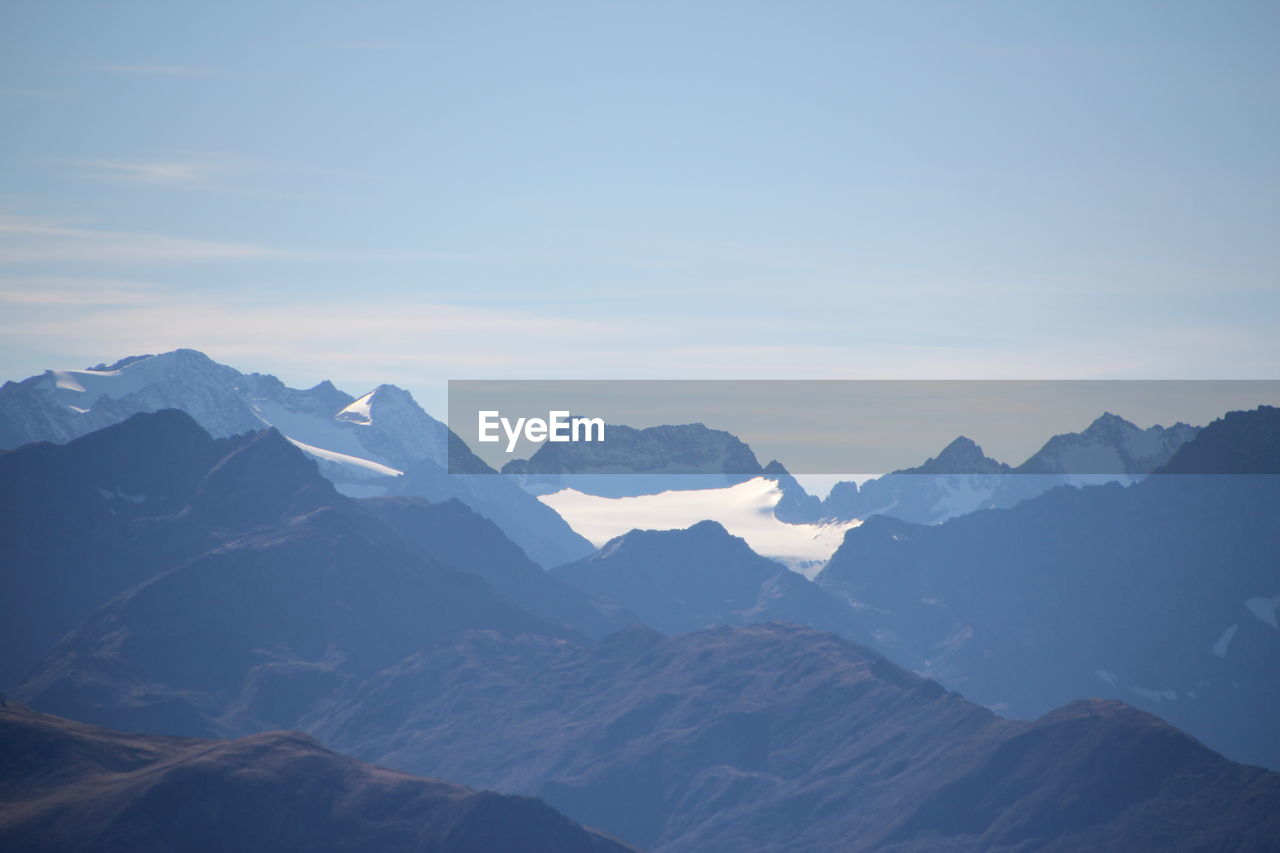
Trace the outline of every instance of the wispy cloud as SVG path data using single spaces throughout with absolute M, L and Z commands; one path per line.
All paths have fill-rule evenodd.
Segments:
M 362 51 L 385 51 L 401 49 L 403 45 L 391 42 L 379 41 L 368 41 L 352 40 L 354 41 L 337 42 L 329 45 L 332 49 Z
M 149 262 L 161 263 L 227 261 L 254 259 L 288 258 L 291 253 L 246 243 L 226 242 L 142 232 L 126 232 L 76 227 L 45 220 L 0 215 L 0 263 L 65 262 L 78 263 Z
M 0 264 L 50 263 L 71 264 L 196 263 L 256 260 L 282 262 L 379 262 L 390 261 L 459 262 L 493 260 L 490 256 L 443 251 L 417 250 L 344 250 L 340 249 L 308 250 L 267 246 L 248 242 L 223 241 L 155 233 L 92 228 L 49 219 L 0 213 Z
M 189 66 L 173 65 L 162 65 L 111 64 L 107 65 L 96 66 L 93 70 L 105 73 L 170 76 L 181 76 L 196 75 L 206 73 L 204 69 Z
M 154 160 L 133 161 L 75 161 L 77 165 L 93 170 L 90 176 L 99 180 L 121 183 L 192 188 L 209 187 L 211 176 L 227 170 L 224 165 L 206 161 Z
M 12 306 L 41 306 L 45 307 L 64 306 L 117 306 L 153 303 L 160 293 L 155 286 L 139 282 L 109 279 L 59 276 L 0 276 L 0 303 Z

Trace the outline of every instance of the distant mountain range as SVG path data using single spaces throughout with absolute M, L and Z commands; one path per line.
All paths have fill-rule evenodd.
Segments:
M 168 408 L 184 409 L 215 437 L 228 437 L 271 425 L 313 458 L 340 491 L 350 496 L 407 495 L 438 501 L 456 498 L 492 520 L 544 569 L 587 556 L 592 547 L 549 507 L 529 497 L 568 488 L 608 497 L 724 487 L 762 476 L 775 480 L 784 494 L 774 513 L 786 523 L 811 523 L 863 519 L 878 514 L 931 525 L 978 509 L 1009 506 L 1063 484 L 1084 485 L 1110 481 L 1133 482 L 1166 462 L 1197 430 L 1184 424 L 1143 429 L 1107 412 L 1082 432 L 1055 436 L 1020 466 L 1012 467 L 986 457 L 975 443 L 962 436 L 926 463 L 863 483 L 838 482 L 824 501 L 808 494 L 779 461 L 761 465 L 751 448 L 731 433 L 694 423 L 637 429 L 611 424 L 608 444 L 544 444 L 528 459 L 506 463 L 499 478 L 441 423 L 422 410 L 405 390 L 384 384 L 357 398 L 325 381 L 308 390 L 290 389 L 273 376 L 237 371 L 190 349 L 151 356 L 134 356 L 83 370 L 54 370 L 0 387 L 0 448 L 14 448 L 33 441 L 64 442 L 137 413 Z M 1082 467 L 1106 474 L 1075 475 Z
M 80 722 L 0 708 L 0 848 L 269 849 L 328 845 L 340 849 L 623 849 L 577 822 L 660 853 L 833 850 L 1071 850 L 1268 849 L 1280 831 L 1280 775 L 1230 760 L 1280 766 L 1280 627 L 1280 408 L 1232 413 L 1202 429 L 1140 430 L 1108 415 L 1078 436 L 1058 436 L 1017 475 L 963 438 L 923 465 L 858 489 L 856 500 L 885 500 L 937 520 L 939 507 L 969 505 L 944 491 L 910 491 L 962 477 L 1062 484 L 1069 454 L 1108 452 L 1131 483 L 1059 488 L 929 525 L 876 514 L 852 530 L 814 583 L 763 557 L 713 521 L 674 531 L 634 530 L 545 572 L 510 531 L 552 554 L 560 531 L 527 508 L 537 500 L 504 477 L 473 475 L 506 490 L 469 490 L 427 456 L 459 441 L 392 388 L 355 400 L 330 387 L 298 392 L 183 351 L 8 384 L 0 392 L 0 417 L 13 441 L 37 432 L 61 438 L 0 453 L 0 688 L 26 705 Z M 358 498 L 334 488 L 353 464 L 327 452 L 395 470 L 364 482 L 390 494 Z M 774 462 L 757 474 L 777 481 L 788 514 L 824 511 Z M 683 428 L 712 454 L 746 445 Z M 447 785 L 380 770 L 355 759 L 452 780 Z M 542 799 L 479 794 L 457 784 Z M 159 734 L 243 739 L 197 742 Z M 135 412 L 174 399 L 183 407 Z M 214 435 L 188 409 L 220 426 Z
M 1092 485 L 1113 481 L 1134 482 L 1167 462 L 1178 448 L 1196 435 L 1196 428 L 1180 423 L 1143 429 L 1114 414 L 1104 413 L 1082 432 L 1057 435 L 1016 468 L 986 456 L 977 444 L 963 435 L 918 467 L 898 470 L 859 485 L 851 481 L 837 483 L 824 500 L 809 494 L 778 460 L 762 466 L 750 448 L 733 434 L 698 424 L 636 428 L 611 424 L 607 444 L 543 444 L 529 459 L 507 462 L 501 473 L 512 475 L 532 494 L 545 494 L 566 488 L 606 497 L 624 497 L 680 490 L 721 488 L 759 476 L 775 480 L 785 495 L 774 511 L 778 519 L 795 524 L 862 519 L 879 514 L 931 525 L 978 509 L 1010 506 L 1061 485 Z
M 354 500 L 338 494 L 309 458 L 272 428 L 229 439 L 213 439 L 182 411 L 142 414 L 64 445 L 35 444 L 0 455 L 0 555 L 8 569 L 0 579 L 0 675 L 8 687 L 27 674 L 17 692 L 48 710 L 113 726 L 190 734 L 220 734 L 291 725 L 307 706 L 347 679 L 368 675 L 416 649 L 477 627 L 564 637 L 600 636 L 635 621 L 615 605 L 596 602 L 543 573 L 491 523 L 455 501 L 433 505 L 419 499 Z
M 538 563 L 548 567 L 587 555 L 593 549 L 558 516 L 506 478 L 481 474 L 448 474 L 449 453 L 462 454 L 477 473 L 490 470 L 441 424 L 421 409 L 407 391 L 384 384 L 356 399 L 325 381 L 308 390 L 290 389 L 272 375 L 240 373 L 194 350 L 182 349 L 158 355 L 137 356 L 83 370 L 54 370 L 0 387 L 0 448 L 13 449 L 33 441 L 66 442 L 139 413 L 171 408 L 185 411 L 213 436 L 228 437 L 273 426 L 288 440 L 316 460 L 324 474 L 345 494 L 360 497 L 389 494 L 418 495 L 437 501 L 455 497 L 492 520 Z
M 1062 485 L 1098 485 L 1108 482 L 1132 483 L 1167 463 L 1176 451 L 1195 436 L 1198 428 L 1179 423 L 1167 428 L 1158 425 L 1143 429 L 1114 414 L 1104 413 L 1082 432 L 1056 435 L 1022 464 L 1013 467 L 986 456 L 981 447 L 965 436 L 958 437 L 937 455 L 916 468 L 903 469 L 861 484 L 842 482 L 835 485 L 820 507 L 809 508 L 809 516 L 840 520 L 883 515 L 923 524 L 934 524 L 981 509 L 1008 507 Z
M 817 579 L 825 589 L 846 596 L 879 649 L 910 668 L 930 674 L 973 699 L 1019 716 L 1033 717 L 1072 698 L 1089 695 L 1114 696 L 1150 709 L 1235 759 L 1280 768 L 1280 730 L 1271 711 L 1280 706 L 1280 513 L 1280 409 L 1234 412 L 1208 426 L 1176 452 L 1160 474 L 1126 488 L 1116 485 L 1054 490 L 1006 510 L 972 513 L 936 526 L 920 526 L 881 516 L 852 529 Z M 1204 469 L 1242 473 L 1202 475 Z
M 295 733 L 275 732 L 224 742 L 120 733 L 10 706 L 0 709 L 0 848 L 16 851 L 59 850 L 214 853 L 226 851 L 349 851 L 353 853 L 419 853 L 492 853 L 499 850 L 558 851 L 562 853 L 622 853 L 630 848 L 575 824 L 535 799 L 484 792 L 371 766 L 331 752 L 309 738 Z

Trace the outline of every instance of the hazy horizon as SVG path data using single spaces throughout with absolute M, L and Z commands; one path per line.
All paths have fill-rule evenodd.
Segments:
M 393 381 L 437 409 L 446 378 L 1273 378 L 1277 373 L 1277 98 L 1279 8 L 1263 3 L 1159 3 L 1042 5 L 858 4 L 282 4 L 183 8 L 162 4 L 9 3 L 1 13 L 0 98 L 12 119 L 0 163 L 7 190 L 0 202 L 0 375 L 10 378 L 189 345 L 242 370 L 270 372 L 300 387 L 328 378 L 352 392 Z

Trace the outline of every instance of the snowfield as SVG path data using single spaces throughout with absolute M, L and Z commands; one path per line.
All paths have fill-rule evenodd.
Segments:
M 285 435 L 286 440 L 304 452 L 315 458 L 340 465 L 353 474 L 357 476 L 361 475 L 372 478 L 392 478 L 401 476 L 403 472 L 368 459 L 353 456 L 312 446 Z
M 788 524 L 777 519 L 772 511 L 783 495 L 774 480 L 757 478 L 726 488 L 664 492 L 660 494 L 618 498 L 606 498 L 566 489 L 538 498 L 563 517 L 573 529 L 597 547 L 633 529 L 683 529 L 705 519 L 719 522 L 730 534 L 741 537 L 759 554 L 778 560 L 809 578 L 815 576 L 842 541 L 847 530 L 862 524 L 859 520 L 828 524 Z

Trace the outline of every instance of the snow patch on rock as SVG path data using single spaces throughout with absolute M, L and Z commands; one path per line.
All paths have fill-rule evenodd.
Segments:
M 1277 618 L 1277 613 L 1280 608 L 1280 596 L 1272 598 L 1260 597 L 1250 598 L 1244 602 L 1245 607 L 1257 618 L 1274 629 L 1280 630 L 1280 623 Z

